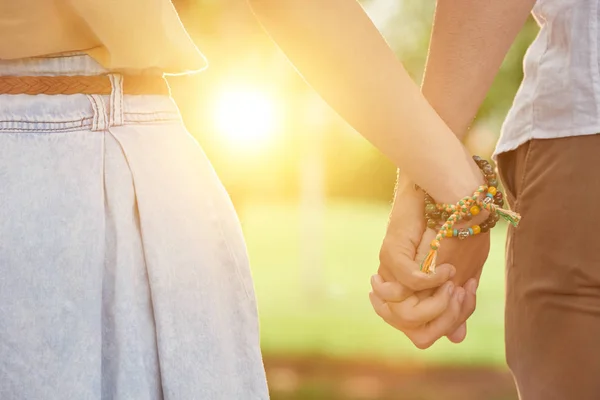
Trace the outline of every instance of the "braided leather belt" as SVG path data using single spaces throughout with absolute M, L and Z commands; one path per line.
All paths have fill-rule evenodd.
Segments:
M 40 94 L 53 95 L 86 94 L 111 95 L 112 87 L 110 78 L 106 75 L 97 75 L 95 76 L 0 76 L 0 94 L 23 94 L 36 95 Z M 159 95 L 170 95 L 170 90 L 166 80 L 159 76 L 127 75 L 123 77 L 123 93 L 134 95 L 154 94 Z

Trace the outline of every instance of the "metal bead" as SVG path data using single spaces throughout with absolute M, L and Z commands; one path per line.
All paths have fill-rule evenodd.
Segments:
M 458 238 L 461 240 L 463 240 L 469 237 L 470 235 L 469 231 L 464 229 L 461 229 L 458 234 Z
M 483 203 L 487 205 L 488 204 L 492 203 L 493 202 L 493 198 L 489 197 L 485 197 L 483 200 Z

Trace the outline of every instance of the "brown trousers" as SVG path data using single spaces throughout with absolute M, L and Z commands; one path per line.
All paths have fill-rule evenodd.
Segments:
M 506 252 L 506 356 L 522 400 L 599 400 L 600 394 L 600 206 L 600 160 L 600 134 L 559 139 L 533 140 L 521 146 L 517 150 L 500 155 L 498 162 L 500 174 L 511 206 L 523 216 L 518 228 L 509 228 Z

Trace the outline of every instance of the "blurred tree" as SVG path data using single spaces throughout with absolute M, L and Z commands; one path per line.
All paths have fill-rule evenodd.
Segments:
M 425 64 L 435 4 L 434 0 L 423 1 L 405 0 L 401 2 L 402 6 L 395 9 L 393 14 L 381 29 L 389 42 L 401 59 L 403 63 L 415 81 L 420 82 Z M 479 112 L 477 122 L 486 124 L 499 133 L 500 125 L 512 103 L 523 76 L 522 65 L 524 54 L 537 33 L 538 27 L 534 19 L 530 18 L 511 48 Z M 392 0 L 367 0 L 368 3 L 380 1 L 394 1 Z

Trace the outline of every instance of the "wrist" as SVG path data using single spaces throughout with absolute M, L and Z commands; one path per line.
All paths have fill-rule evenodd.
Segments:
M 498 183 L 496 175 L 490 163 L 474 155 L 473 160 L 480 172 L 483 182 L 473 194 L 461 197 L 456 203 L 439 204 L 429 193 L 425 193 L 425 217 L 428 228 L 435 229 L 447 236 L 459 236 L 461 239 L 474 234 L 485 233 L 495 226 L 500 217 L 494 210 L 504 205 L 502 193 L 497 190 Z
M 475 171 L 459 177 L 455 177 L 452 181 L 445 182 L 443 186 L 440 187 L 439 193 L 432 194 L 436 202 L 444 204 L 455 204 L 466 197 L 471 196 L 480 186 L 485 184 L 485 180 L 484 177 L 478 169 L 475 163 L 473 163 Z
M 453 170 L 447 170 L 441 171 L 436 175 L 437 181 L 435 185 L 429 190 L 425 189 L 435 200 L 437 203 L 448 204 L 455 204 L 462 199 L 473 194 L 481 185 L 485 184 L 485 178 L 477 164 L 465 149 L 465 160 L 460 160 L 456 162 L 461 164 L 466 162 L 466 166 L 459 169 L 464 172 L 458 174 Z

